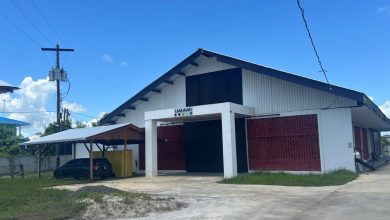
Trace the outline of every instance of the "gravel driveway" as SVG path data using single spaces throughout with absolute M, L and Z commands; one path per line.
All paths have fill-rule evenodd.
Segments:
M 230 219 L 348 219 L 390 219 L 390 210 L 388 206 L 390 202 L 390 165 L 386 165 L 379 170 L 368 174 L 362 174 L 357 180 L 342 186 L 318 187 L 295 187 L 252 185 L 228 185 L 215 183 L 222 177 L 210 176 L 161 176 L 154 178 L 147 178 L 143 177 L 94 183 L 92 185 L 103 185 L 129 191 L 133 191 L 172 196 L 189 204 L 188 208 L 180 210 L 147 217 L 142 219 Z M 61 188 L 76 189 L 85 185 L 71 185 L 69 186 L 61 186 Z

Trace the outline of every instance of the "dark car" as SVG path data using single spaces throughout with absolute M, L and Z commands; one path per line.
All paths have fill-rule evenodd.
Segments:
M 55 178 L 59 179 L 60 178 L 73 178 L 77 179 L 84 178 L 89 178 L 89 174 L 90 160 L 89 158 L 81 158 L 79 159 L 75 159 L 68 162 L 62 166 L 56 169 L 53 174 Z M 93 158 L 93 173 L 94 177 L 99 177 L 102 179 L 115 176 L 112 170 L 112 166 L 110 162 L 105 158 Z

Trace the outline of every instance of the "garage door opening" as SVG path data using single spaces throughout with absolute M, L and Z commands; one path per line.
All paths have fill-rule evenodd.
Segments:
M 181 171 L 191 173 L 201 172 L 202 173 L 223 173 L 223 154 L 222 131 L 222 125 L 221 120 L 208 120 L 210 121 L 187 122 L 177 125 L 171 125 L 157 126 L 157 132 L 158 136 L 162 141 L 158 142 L 157 146 L 158 168 L 159 171 Z M 236 142 L 237 168 L 239 173 L 248 173 L 247 154 L 245 132 L 245 118 L 238 118 L 235 120 L 236 134 Z M 139 166 L 140 170 L 145 170 L 145 144 L 139 145 Z

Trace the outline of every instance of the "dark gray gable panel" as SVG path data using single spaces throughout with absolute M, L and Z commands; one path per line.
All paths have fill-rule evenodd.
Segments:
M 242 69 L 238 68 L 206 73 L 192 76 L 186 76 L 186 106 L 193 106 L 211 104 L 227 102 L 232 102 L 238 104 L 242 104 L 243 100 L 242 93 Z

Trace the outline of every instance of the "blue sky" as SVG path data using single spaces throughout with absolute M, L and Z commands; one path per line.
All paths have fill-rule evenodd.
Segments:
M 198 48 L 203 48 L 311 78 L 324 81 L 320 72 L 295 0 L 254 1 L 185 1 L 181 0 L 161 1 L 85 1 L 67 0 L 60 1 L 36 0 L 35 3 L 48 19 L 68 46 L 76 50 L 73 54 L 61 55 L 71 83 L 70 94 L 64 99 L 69 103 L 82 107 L 79 112 L 87 115 L 96 116 L 103 112 L 111 111 L 159 76 L 164 73 Z M 377 105 L 384 106 L 386 101 L 390 104 L 389 80 L 390 66 L 390 1 L 338 1 L 334 0 L 320 1 L 301 0 L 316 45 L 331 83 L 363 92 L 372 97 Z M 47 53 L 48 63 L 39 46 L 52 47 L 15 7 L 11 0 L 2 0 L 0 4 L 0 12 L 4 14 L 40 45 L 35 44 L 0 15 L 0 79 L 19 86 L 26 76 L 32 77 L 32 81 L 45 78 L 49 69 L 55 63 L 53 54 Z M 30 0 L 14 1 L 53 44 L 58 43 L 65 46 L 33 6 Z M 51 87 L 45 110 L 55 110 L 55 101 Z M 90 120 L 77 115 L 73 116 L 80 120 Z

